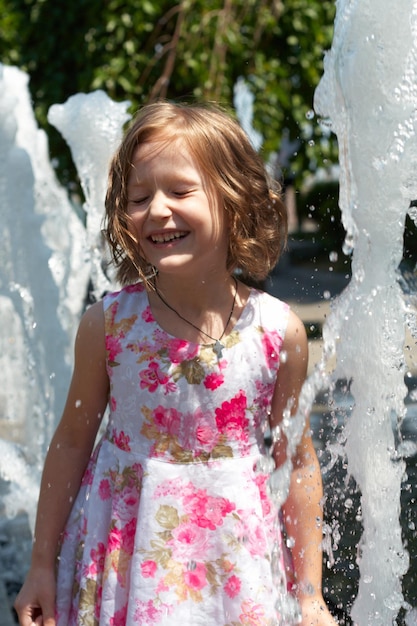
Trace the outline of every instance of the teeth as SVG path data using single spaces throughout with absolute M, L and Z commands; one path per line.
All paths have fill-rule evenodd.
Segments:
M 178 239 L 186 235 L 186 232 L 182 231 L 179 231 L 179 232 L 163 234 L 150 235 L 153 242 L 158 243 L 164 243 Z

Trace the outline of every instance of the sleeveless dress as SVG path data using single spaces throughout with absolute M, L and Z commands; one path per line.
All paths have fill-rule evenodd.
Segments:
M 107 368 L 110 384 L 108 424 L 92 455 L 65 530 L 57 566 L 57 626 L 113 626 L 268 626 L 290 623 L 279 609 L 286 572 L 280 517 L 268 493 L 268 474 L 262 462 L 267 454 L 264 437 L 288 316 L 288 306 L 270 295 L 253 289 L 234 330 L 222 340 L 226 347 L 218 357 L 210 346 L 202 346 L 171 336 L 155 323 L 143 285 L 133 285 L 104 297 Z

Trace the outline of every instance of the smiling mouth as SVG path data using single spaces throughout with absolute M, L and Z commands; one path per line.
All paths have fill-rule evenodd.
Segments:
M 163 233 L 151 235 L 149 238 L 153 243 L 167 243 L 184 238 L 188 233 L 185 231 L 177 231 L 179 232 L 174 232 L 163 234 Z

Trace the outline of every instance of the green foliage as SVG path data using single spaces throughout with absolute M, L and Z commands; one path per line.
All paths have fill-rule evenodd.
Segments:
M 265 158 L 279 150 L 283 130 L 287 129 L 291 140 L 300 139 L 300 145 L 290 164 L 291 173 L 301 181 L 304 172 L 336 158 L 335 141 L 322 143 L 317 123 L 307 123 L 306 114 L 312 107 L 314 90 L 321 76 L 323 52 L 330 47 L 335 8 L 333 0 L 209 0 L 181 0 L 175 4 L 166 0 L 79 0 L 73 3 L 66 0 L 0 0 L 0 62 L 16 65 L 28 72 L 36 115 L 41 125 L 49 130 L 52 155 L 61 157 L 61 175 L 68 179 L 72 176 L 62 158 L 66 148 L 57 133 L 46 124 L 47 111 L 52 104 L 62 102 L 75 93 L 103 89 L 115 100 L 131 100 L 133 112 L 142 104 L 160 98 L 195 100 L 214 100 L 232 107 L 234 84 L 240 75 L 247 80 L 255 97 L 254 125 L 264 138 Z

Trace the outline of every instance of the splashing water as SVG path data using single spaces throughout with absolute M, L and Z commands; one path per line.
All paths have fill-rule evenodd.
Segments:
M 107 185 L 107 174 L 111 158 L 120 142 L 123 125 L 132 117 L 126 112 L 130 102 L 114 103 L 102 90 L 87 94 L 78 94 L 69 98 L 65 104 L 51 106 L 47 120 L 59 130 L 70 147 L 86 200 L 84 206 L 87 216 L 86 224 L 88 247 L 91 260 L 91 276 L 94 296 L 98 299 L 113 286 L 103 269 L 103 259 L 105 251 L 101 237 L 104 204 Z
M 61 412 L 69 377 L 74 332 L 83 303 L 89 273 L 85 263 L 85 231 L 65 193 L 59 185 L 49 162 L 46 135 L 37 128 L 31 107 L 26 75 L 15 68 L 0 65 L 0 198 L 2 219 L 0 224 L 2 245 L 0 252 L 0 308 L 2 323 L 0 327 L 0 355 L 3 377 L 2 389 L 0 393 L 0 429 L 7 431 L 9 440 L 25 444 L 29 462 L 38 469 L 54 428 L 54 418 Z M 0 474 L 5 459 L 0 455 Z
M 401 3 L 401 9 L 386 0 L 347 0 L 338 2 L 333 45 L 325 60 L 325 72 L 315 95 L 315 111 L 329 122 L 338 139 L 341 166 L 340 199 L 343 223 L 347 232 L 345 245 L 353 254 L 351 283 L 336 303 L 324 329 L 325 361 L 337 354 L 336 376 L 350 381 L 355 405 L 346 427 L 344 450 L 348 461 L 348 470 L 360 487 L 363 527 L 359 558 L 360 576 L 359 590 L 352 612 L 352 618 L 358 625 L 391 624 L 404 603 L 400 580 L 408 568 L 408 556 L 402 544 L 399 518 L 401 485 L 404 471 L 404 462 L 395 446 L 392 418 L 400 422 L 404 415 L 405 377 L 406 370 L 403 350 L 405 334 L 405 306 L 398 280 L 398 267 L 402 257 L 405 219 L 411 202 L 417 195 L 416 171 L 417 159 L 417 2 L 410 0 Z
M 63 408 L 71 372 L 74 338 L 90 284 L 95 294 L 101 295 L 111 283 L 102 270 L 103 256 L 99 233 L 103 211 L 107 171 L 110 157 L 121 137 L 123 123 L 128 119 L 126 103 L 114 104 L 103 92 L 74 96 L 66 104 L 53 106 L 49 118 L 61 131 L 70 145 L 86 198 L 86 227 L 81 220 L 65 190 L 58 183 L 49 160 L 46 134 L 37 127 L 31 106 L 27 75 L 16 68 L 0 65 L 0 168 L 1 238 L 3 243 L 0 253 L 0 359 L 3 379 L 0 396 L 0 584 L 20 581 L 28 565 L 31 542 L 29 528 L 33 529 L 41 472 L 46 449 Z

